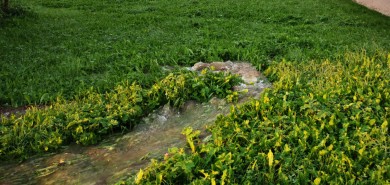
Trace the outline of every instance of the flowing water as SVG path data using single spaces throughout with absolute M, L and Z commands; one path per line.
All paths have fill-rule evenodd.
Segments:
M 162 159 L 164 155 L 170 147 L 185 147 L 185 137 L 180 133 L 185 127 L 190 126 L 195 129 L 202 130 L 201 138 L 205 137 L 209 134 L 205 129 L 207 125 L 213 124 L 218 114 L 228 114 L 231 104 L 227 104 L 224 100 L 213 98 L 207 103 L 198 103 L 190 101 L 185 104 L 182 109 L 175 109 L 166 105 L 152 113 L 144 119 L 142 123 L 135 127 L 132 131 L 125 134 L 117 134 L 109 137 L 98 145 L 85 147 L 77 145 L 72 145 L 66 147 L 58 153 L 27 160 L 21 163 L 15 164 L 0 164 L 0 184 L 57 184 L 112 184 L 124 177 L 132 175 L 148 164 L 151 158 Z M 259 81 L 251 85 L 242 85 L 236 88 L 237 90 L 248 89 L 250 92 L 240 98 L 240 102 L 244 102 L 251 97 L 256 97 L 265 88 L 270 84 Z
M 112 136 L 97 146 L 83 147 L 76 145 L 69 146 L 60 153 L 52 155 L 29 160 L 20 164 L 14 164 L 2 166 L 0 170 L 0 180 L 1 184 L 110 184 L 119 180 L 118 178 L 131 174 L 143 167 L 150 161 L 150 158 L 157 158 L 162 157 L 169 147 L 185 145 L 185 138 L 180 134 L 184 127 L 190 126 L 196 129 L 200 129 L 204 130 L 206 124 L 210 124 L 214 121 L 217 115 L 227 113 L 229 108 L 223 100 L 214 99 L 209 103 L 205 103 L 201 104 L 188 101 L 182 110 L 176 110 L 168 106 L 161 108 L 144 119 L 144 123 L 139 125 L 132 131 L 124 135 L 120 134 Z

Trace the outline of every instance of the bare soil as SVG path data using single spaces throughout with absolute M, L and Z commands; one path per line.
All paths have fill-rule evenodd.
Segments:
M 365 6 L 370 9 L 377 11 L 383 14 L 383 15 L 390 16 L 390 0 L 354 0 L 358 3 Z
M 21 107 L 15 107 L 17 108 L 11 107 L 0 107 L 0 116 L 5 116 L 7 117 L 11 115 L 12 114 L 18 115 L 23 114 L 24 114 L 29 107 L 30 106 L 23 106 Z

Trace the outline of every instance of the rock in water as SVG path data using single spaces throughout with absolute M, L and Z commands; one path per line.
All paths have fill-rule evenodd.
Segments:
M 260 72 L 255 69 L 250 63 L 244 62 L 237 62 L 227 61 L 225 62 L 217 62 L 207 63 L 199 62 L 194 65 L 191 69 L 191 70 L 196 71 L 200 71 L 206 68 L 210 68 L 214 71 L 221 72 L 231 72 L 229 73 L 240 75 L 243 80 L 246 84 L 253 84 L 257 82 L 259 77 L 261 76 Z

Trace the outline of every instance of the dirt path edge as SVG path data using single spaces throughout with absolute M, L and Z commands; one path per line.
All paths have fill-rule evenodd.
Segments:
M 376 11 L 379 12 L 384 15 L 389 16 L 390 16 L 390 0 L 352 0 L 355 1 L 357 3 L 367 7 L 368 8 Z

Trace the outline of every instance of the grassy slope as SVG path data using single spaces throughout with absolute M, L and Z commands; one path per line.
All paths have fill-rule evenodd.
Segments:
M 390 49 L 390 22 L 388 18 L 359 6 L 348 0 L 329 0 L 325 2 L 318 0 L 279 0 L 269 1 L 251 0 L 235 1 L 231 0 L 195 1 L 172 0 L 152 1 L 111 1 L 103 0 L 95 1 L 78 0 L 74 1 L 66 0 L 57 1 L 41 0 L 21 0 L 16 2 L 30 9 L 31 13 L 0 22 L 0 106 L 47 102 L 53 99 L 59 94 L 69 98 L 93 86 L 102 91 L 112 88 L 117 83 L 124 80 L 137 80 L 146 87 L 162 76 L 161 65 L 189 65 L 200 60 L 204 61 L 221 60 L 248 60 L 260 66 L 268 61 L 283 58 L 294 61 L 304 61 L 321 58 L 334 58 L 346 50 L 359 50 L 363 48 L 370 52 Z

